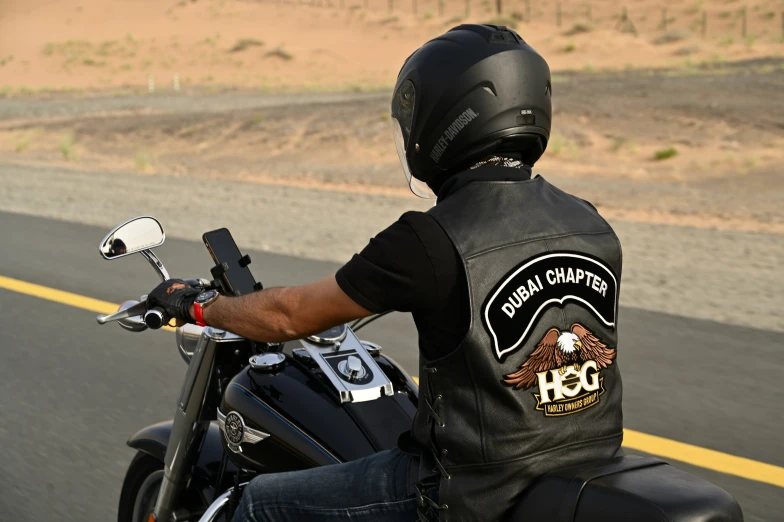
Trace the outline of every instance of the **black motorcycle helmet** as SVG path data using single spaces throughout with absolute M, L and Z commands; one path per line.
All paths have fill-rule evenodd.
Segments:
M 461 25 L 428 42 L 407 59 L 398 75 L 391 106 L 391 114 L 397 151 L 412 191 L 420 197 L 432 197 L 446 178 L 491 154 L 513 153 L 527 165 L 533 165 L 543 153 L 549 139 L 552 112 L 550 71 L 546 61 L 515 32 L 503 26 L 483 25 Z

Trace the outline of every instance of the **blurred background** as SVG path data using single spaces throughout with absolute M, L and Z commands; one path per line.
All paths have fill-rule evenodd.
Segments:
M 784 2 L 780 0 L 562 0 L 0 0 L 0 330 L 4 335 L 0 369 L 0 520 L 114 520 L 123 475 L 133 453 L 124 440 L 141 427 L 170 417 L 184 371 L 170 334 L 149 332 L 135 336 L 114 326 L 97 327 L 93 315 L 150 290 L 157 279 L 138 255 L 107 264 L 94 248 L 109 228 L 136 215 L 150 214 L 162 221 L 170 240 L 158 252 L 174 277 L 205 277 L 211 261 L 200 241 L 202 232 L 225 226 L 253 259 L 253 274 L 267 286 L 304 283 L 334 271 L 404 211 L 430 207 L 406 188 L 391 137 L 388 106 L 396 74 L 406 57 L 424 42 L 458 24 L 483 22 L 511 26 L 549 61 L 553 74 L 554 133 L 536 172 L 562 188 L 594 203 L 619 233 L 624 251 L 619 356 L 625 382 L 626 441 L 631 453 L 656 454 L 723 486 L 740 500 L 749 521 L 784 521 L 784 388 L 781 384 L 784 319 Z M 375 323 L 364 333 L 416 374 L 415 329 L 407 316 L 391 316 Z

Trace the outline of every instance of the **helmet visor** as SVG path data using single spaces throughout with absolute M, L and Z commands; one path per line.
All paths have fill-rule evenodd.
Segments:
M 434 198 L 435 196 L 427 184 L 413 177 L 407 159 L 407 153 L 414 116 L 414 112 L 416 100 L 416 91 L 412 81 L 408 79 L 398 90 L 393 97 L 390 109 L 394 140 L 399 159 L 410 188 L 415 195 L 424 198 Z

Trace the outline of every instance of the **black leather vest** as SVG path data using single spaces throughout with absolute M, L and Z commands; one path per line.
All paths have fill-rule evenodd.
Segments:
M 512 182 L 471 181 L 429 211 L 450 237 L 465 265 L 471 309 L 471 326 L 461 345 L 447 357 L 433 361 L 420 360 L 420 400 L 411 435 L 425 451 L 419 473 L 421 483 L 439 480 L 438 515 L 441 521 L 501 521 L 534 478 L 550 470 L 593 459 L 613 456 L 622 443 L 621 379 L 616 357 L 618 294 L 621 272 L 621 246 L 613 230 L 591 205 L 554 187 L 541 177 Z

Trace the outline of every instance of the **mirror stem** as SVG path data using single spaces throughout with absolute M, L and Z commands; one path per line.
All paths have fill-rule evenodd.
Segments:
M 168 272 L 164 266 L 154 253 L 151 250 L 147 249 L 140 252 L 149 262 L 152 265 L 156 272 L 160 277 L 162 281 L 168 280 L 170 278 Z

